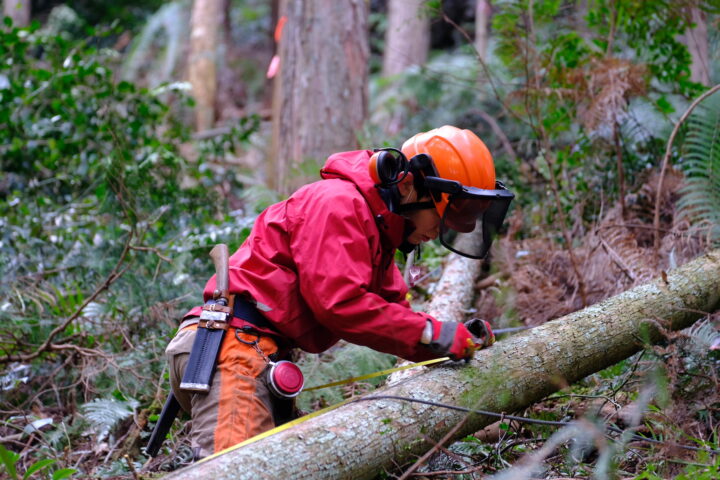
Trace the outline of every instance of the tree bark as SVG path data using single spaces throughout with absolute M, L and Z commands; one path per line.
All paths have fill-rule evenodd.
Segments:
M 492 11 L 490 0 L 477 0 L 475 15 L 475 48 L 480 59 L 485 62 L 487 58 L 487 53 L 490 30 L 490 23 Z
M 331 153 L 358 148 L 357 136 L 367 116 L 369 39 L 368 41 L 368 6 L 364 0 L 282 0 L 279 15 L 288 17 L 279 44 L 280 70 L 274 82 L 272 143 L 268 168 L 268 185 L 284 194 L 288 194 L 310 179 L 316 180 L 319 167 Z M 294 169 L 298 171 L 290 181 L 290 171 Z
M 224 0 L 195 0 L 192 7 L 191 20 L 190 54 L 188 65 L 188 73 L 195 102 L 195 123 L 197 131 L 208 130 L 214 126 L 215 118 L 215 101 L 217 93 L 217 54 L 218 42 L 222 41 L 223 14 Z
M 421 65 L 426 62 L 430 43 L 429 19 L 422 10 L 425 0 L 390 0 L 388 6 L 388 26 L 386 32 L 382 74 L 386 76 L 398 74 L 413 65 Z
M 518 411 L 573 382 L 625 359 L 642 348 L 642 339 L 657 341 L 662 337 L 656 326 L 661 323 L 668 329 L 677 330 L 687 327 L 704 314 L 720 308 L 720 250 L 715 250 L 673 271 L 659 279 L 501 342 L 478 353 L 468 365 L 446 365 L 434 368 L 401 384 L 376 391 L 369 395 L 397 395 L 498 412 Z M 425 434 L 437 439 L 455 427 L 466 415 L 460 412 L 396 400 L 379 400 L 352 403 L 294 427 L 186 468 L 171 475 L 172 480 L 198 478 L 231 479 L 282 478 L 304 479 L 373 478 L 380 472 L 407 461 L 429 448 L 424 439 Z M 453 437 L 458 438 L 476 431 L 496 420 L 487 416 L 471 415 Z
M 691 80 L 706 86 L 710 84 L 710 67 L 709 52 L 708 33 L 706 15 L 699 7 L 695 6 L 690 8 L 690 15 L 695 26 L 684 35 L 684 41 L 692 58 L 691 73 Z
M 4 16 L 7 16 L 11 18 L 15 27 L 26 27 L 30 24 L 31 10 L 31 4 L 30 0 L 3 0 L 3 10 Z

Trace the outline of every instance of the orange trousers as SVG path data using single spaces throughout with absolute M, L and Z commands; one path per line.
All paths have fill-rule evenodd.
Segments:
M 170 366 L 170 377 L 172 390 L 184 410 L 190 413 L 192 421 L 190 436 L 195 459 L 199 459 L 237 444 L 290 419 L 293 414 L 287 415 L 288 407 L 292 412 L 292 401 L 276 399 L 268 388 L 265 372 L 268 362 L 254 347 L 239 340 L 250 343 L 257 341 L 257 346 L 266 357 L 277 352 L 277 343 L 270 337 L 248 333 L 230 328 L 225 334 L 218 357 L 218 361 L 210 392 L 206 394 L 180 390 L 179 386 L 185 371 L 198 324 L 192 324 L 181 329 L 167 347 L 166 352 Z

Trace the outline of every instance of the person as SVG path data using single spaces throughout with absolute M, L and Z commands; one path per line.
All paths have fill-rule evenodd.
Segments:
M 413 361 L 449 356 L 454 360 L 469 359 L 480 345 L 463 323 L 441 322 L 426 313 L 413 311 L 406 298 L 408 289 L 394 260 L 396 248 L 408 253 L 421 244 L 439 237 L 443 245 L 464 256 L 482 259 L 505 215 L 512 194 L 496 179 L 492 157 L 484 143 L 471 131 L 448 126 L 415 135 L 399 149 L 349 151 L 332 155 L 321 170 L 322 180 L 303 186 L 287 199 L 269 207 L 259 215 L 248 238 L 229 259 L 229 291 L 235 295 L 234 316 L 221 344 L 210 393 L 188 393 L 179 388 L 196 331 L 200 306 L 189 311 L 167 349 L 172 390 L 184 410 L 192 413 L 191 442 L 196 458 L 203 458 L 294 418 L 292 399 L 280 398 L 268 372 L 271 363 L 288 358 L 292 348 L 314 353 L 324 352 L 341 339 Z M 482 228 L 481 241 L 462 241 L 462 236 Z M 211 299 L 216 283 L 213 275 L 203 292 L 205 300 Z M 494 339 L 487 323 L 488 336 Z

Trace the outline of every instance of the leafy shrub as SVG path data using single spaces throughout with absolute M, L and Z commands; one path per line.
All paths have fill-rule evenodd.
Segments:
M 14 410 L 35 402 L 68 407 L 70 412 L 59 412 L 52 430 L 32 433 L 46 438 L 48 449 L 68 447 L 66 441 L 83 441 L 78 419 L 73 417 L 77 403 L 100 437 L 108 436 L 117 422 L 133 412 L 126 407 L 130 398 L 138 399 L 131 408 L 152 404 L 164 363 L 162 352 L 186 308 L 199 302 L 203 285 L 213 265 L 199 254 L 218 241 L 237 247 L 248 233 L 256 212 L 231 211 L 218 186 L 223 181 L 223 194 L 241 196 L 241 188 L 230 171 L 220 175 L 208 162 L 245 142 L 259 124 L 255 116 L 242 120 L 221 137 L 195 143 L 183 121 L 183 110 L 191 104 L 183 84 L 168 84 L 149 90 L 115 79 L 117 52 L 99 47 L 108 32 L 89 29 L 84 40 L 38 28 L 18 29 L 7 23 L 0 30 L 0 158 L 0 337 L 0 363 L 10 367 L 3 377 L 3 410 Z
M 539 185 L 544 191 L 551 184 L 556 201 L 537 208 L 544 213 L 543 222 L 552 222 L 559 209 L 574 213 L 572 220 L 596 221 L 604 203 L 624 196 L 625 188 L 641 181 L 647 168 L 658 161 L 670 125 L 666 116 L 674 111 L 673 104 L 682 103 L 701 90 L 701 86 L 692 82 L 689 75 L 690 57 L 686 48 L 676 38 L 690 27 L 683 8 L 663 2 L 639 2 L 632 0 L 613 2 L 601 0 L 580 4 L 568 4 L 552 0 L 533 2 L 525 0 L 505 0 L 494 3 L 497 13 L 493 18 L 493 27 L 498 39 L 496 51 L 509 73 L 513 87 L 502 100 L 519 121 L 526 122 L 532 129 L 529 150 L 523 155 L 528 163 L 526 171 L 533 172 L 541 181 Z M 526 31 L 526 35 L 517 35 L 518 30 Z

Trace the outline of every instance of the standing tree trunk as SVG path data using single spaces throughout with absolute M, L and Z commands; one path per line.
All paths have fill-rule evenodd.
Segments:
M 475 48 L 481 61 L 486 62 L 487 58 L 487 54 L 490 31 L 490 23 L 492 11 L 490 0 L 477 0 L 475 14 Z
M 213 127 L 215 119 L 215 102 L 217 91 L 217 54 L 218 42 L 224 38 L 220 33 L 223 26 L 223 0 L 195 0 L 192 7 L 191 22 L 190 55 L 188 65 L 189 77 L 195 102 L 195 123 L 197 131 L 207 130 Z
M 706 86 L 710 85 L 709 45 L 706 15 L 699 7 L 693 6 L 690 13 L 692 20 L 695 26 L 684 35 L 684 41 L 692 58 L 691 73 L 691 80 L 702 84 Z
M 425 0 L 390 0 L 388 6 L 388 25 L 385 40 L 385 47 L 382 72 L 383 76 L 395 75 L 403 71 L 408 67 L 414 65 L 421 65 L 426 62 L 430 43 L 429 18 L 422 10 Z
M 649 284 L 641 286 L 481 350 L 469 364 L 436 367 L 399 385 L 379 390 L 363 397 L 366 401 L 357 401 L 285 430 L 205 460 L 171 475 L 172 480 L 201 478 L 228 479 L 281 478 L 306 479 L 370 479 L 430 448 L 424 436 L 439 439 L 465 418 L 465 413 L 394 399 L 366 400 L 381 395 L 401 396 L 495 412 L 513 412 L 522 409 L 565 386 L 627 358 L 642 348 L 642 340 L 657 341 L 662 337 L 657 328 L 658 323 L 671 330 L 685 329 L 704 313 L 720 309 L 720 250 L 715 250 L 677 269 Z M 472 414 L 453 435 L 458 438 L 476 431 L 494 421 L 491 417 Z
M 11 18 L 15 27 L 26 27 L 30 24 L 31 8 L 31 0 L 3 0 L 3 10 L 4 16 L 7 16 Z
M 275 76 L 273 107 L 273 128 L 271 152 L 268 167 L 268 185 L 284 194 L 288 194 L 311 178 L 317 179 L 317 169 L 331 153 L 358 148 L 357 135 L 367 117 L 369 40 L 368 35 L 368 5 L 364 0 L 282 0 L 279 15 L 287 18 L 279 44 L 280 72 Z M 290 180 L 291 169 L 296 169 L 301 175 Z

